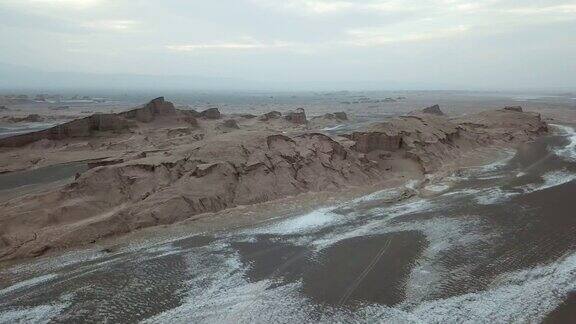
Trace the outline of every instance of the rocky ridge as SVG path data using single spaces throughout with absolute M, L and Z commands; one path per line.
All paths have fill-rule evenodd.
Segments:
M 242 205 L 254 204 L 312 191 L 336 190 L 350 186 L 360 186 L 382 180 L 412 163 L 418 165 L 423 173 L 433 172 L 449 159 L 454 159 L 464 152 L 484 145 L 508 145 L 529 140 L 547 131 L 547 127 L 538 114 L 505 109 L 452 119 L 434 114 L 422 113 L 394 118 L 373 125 L 364 131 L 331 137 L 314 130 L 301 129 L 306 119 L 304 110 L 288 114 L 287 122 L 294 125 L 282 132 L 271 128 L 270 123 L 281 121 L 279 113 L 257 118 L 247 118 L 232 122 L 218 122 L 208 130 L 214 112 L 203 114 L 179 111 L 170 103 L 159 97 L 140 109 L 106 117 L 100 122 L 98 115 L 75 121 L 61 129 L 69 129 L 62 135 L 53 137 L 54 131 L 47 132 L 52 140 L 66 139 L 74 141 L 81 136 L 88 136 L 94 131 L 130 129 L 136 133 L 130 137 L 134 142 L 142 128 L 151 127 L 162 130 L 165 125 L 172 125 L 165 129 L 167 149 L 124 154 L 122 158 L 114 157 L 93 164 L 90 170 L 80 175 L 69 185 L 31 197 L 13 199 L 0 206 L 0 259 L 5 259 L 39 255 L 52 249 L 93 242 L 105 237 L 129 232 L 141 228 L 177 222 L 197 215 Z M 8 138 L 7 142 L 24 145 L 30 142 Z M 176 128 L 173 123 L 182 119 L 188 127 Z M 151 135 L 141 134 L 142 140 L 149 144 Z M 226 131 L 217 131 L 223 124 Z M 206 119 L 200 123 L 197 118 Z

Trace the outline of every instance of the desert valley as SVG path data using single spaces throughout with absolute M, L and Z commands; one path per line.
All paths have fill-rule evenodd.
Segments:
M 284 98 L 288 103 L 273 106 L 253 104 L 254 110 L 222 105 L 176 105 L 161 96 L 139 106 L 93 102 L 61 112 L 25 102 L 3 111 L 5 123 L 28 129 L 30 124 L 57 121 L 23 133 L 7 134 L 0 138 L 0 294 L 4 298 L 0 320 L 35 320 L 45 316 L 61 322 L 94 319 L 172 321 L 280 320 L 287 318 L 286 310 L 302 319 L 335 320 L 374 319 L 384 315 L 402 321 L 472 320 L 489 315 L 505 321 L 520 316 L 539 316 L 543 319 L 571 317 L 571 270 L 574 222 L 569 209 L 553 201 L 574 186 L 574 110 L 570 104 L 532 101 L 497 100 L 501 107 L 487 108 L 495 97 L 470 99 L 460 94 L 406 94 L 354 103 L 341 98 L 357 94 L 329 94 L 339 111 L 323 102 L 297 106 L 289 103 L 293 95 Z M 505 295 L 525 306 L 502 313 L 499 308 L 469 309 Z M 539 288 L 532 275 L 556 291 L 541 303 L 526 297 Z M 554 205 L 558 212 L 529 205 L 538 199 Z M 528 241 L 537 243 L 530 252 L 517 250 Z M 213 306 L 230 308 L 230 312 L 210 312 Z M 535 228 L 528 231 L 517 228 L 518 221 Z M 471 307 L 460 313 L 453 308 L 456 304 Z M 544 216 L 551 222 L 549 226 L 537 226 Z M 285 311 L 275 308 L 282 301 L 288 301 Z M 515 280 L 518 290 L 513 290 L 507 280 Z M 163 295 L 161 304 L 154 300 L 158 294 Z M 443 106 L 429 103 L 436 98 Z M 277 309 L 264 317 L 271 307 Z

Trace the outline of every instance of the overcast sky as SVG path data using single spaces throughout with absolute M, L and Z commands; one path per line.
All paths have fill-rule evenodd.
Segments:
M 361 1 L 345 0 L 99 0 L 0 0 L 0 62 L 58 71 L 168 75 L 193 75 L 238 78 L 260 81 L 287 82 L 351 82 L 370 81 L 431 85 L 436 87 L 482 89 L 486 88 L 569 87 L 576 85 L 576 0 L 367 0 Z

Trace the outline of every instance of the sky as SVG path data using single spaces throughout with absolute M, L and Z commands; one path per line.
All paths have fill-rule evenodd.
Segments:
M 30 67 L 47 71 L 172 76 L 198 76 L 256 81 L 264 83 L 288 84 L 292 83 L 349 85 L 370 83 L 385 86 L 445 89 L 471 89 L 572 88 L 576 87 L 576 0 L 363 0 L 96 0 L 0 0 L 0 63 Z

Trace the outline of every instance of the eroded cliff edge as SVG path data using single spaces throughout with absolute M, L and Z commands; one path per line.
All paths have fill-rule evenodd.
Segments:
M 380 181 L 402 171 L 432 173 L 444 163 L 480 146 L 495 145 L 511 145 L 529 140 L 548 131 L 547 127 L 538 114 L 509 109 L 501 109 L 453 119 L 424 111 L 389 119 L 371 126 L 367 129 L 338 136 L 329 136 L 307 125 L 304 111 L 288 114 L 285 119 L 279 112 L 274 118 L 255 118 L 250 115 L 223 116 L 216 110 L 201 112 L 179 110 L 161 97 L 140 108 L 120 114 L 96 115 L 33 134 L 1 140 L 0 146 L 11 147 L 3 152 L 39 153 L 77 158 L 79 150 L 86 157 L 107 157 L 91 164 L 91 169 L 77 177 L 74 182 L 47 192 L 9 200 L 0 206 L 0 259 L 6 259 L 39 255 L 49 250 L 93 242 L 105 237 L 129 232 L 141 228 L 177 222 L 199 214 L 216 211 L 240 205 L 254 204 L 312 191 L 338 190 L 350 186 L 360 186 Z

